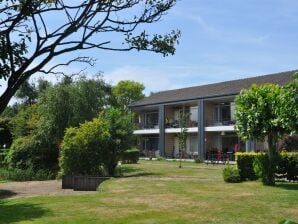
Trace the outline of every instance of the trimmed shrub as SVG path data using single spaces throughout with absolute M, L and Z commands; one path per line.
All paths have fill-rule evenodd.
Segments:
M 230 166 L 226 166 L 223 170 L 223 178 L 225 182 L 233 183 L 237 183 L 241 182 L 241 180 L 238 169 L 236 167 Z
M 254 160 L 254 158 L 259 154 L 255 153 L 242 153 L 238 152 L 237 154 L 236 152 L 236 157 L 237 167 L 239 171 L 239 174 L 241 178 L 241 180 L 256 180 L 257 178 L 257 176 L 254 170 L 254 164 L 253 166 Z
M 282 152 L 279 156 L 279 158 L 277 164 L 276 177 L 279 179 L 285 179 L 289 181 L 298 181 L 298 153 L 290 152 Z
M 241 179 L 244 180 L 254 180 L 258 178 L 262 178 L 263 183 L 267 183 L 268 172 L 269 160 L 267 153 L 236 153 L 236 157 L 237 165 Z M 276 164 L 275 171 L 275 175 L 277 179 L 292 181 L 298 181 L 298 152 L 282 152 L 277 157 L 275 163 Z
M 268 185 L 271 183 L 271 179 L 267 178 L 272 175 L 268 172 L 275 172 L 276 170 L 276 165 L 275 165 L 273 170 L 269 168 L 269 158 L 267 154 L 261 153 L 263 154 L 257 154 L 254 158 L 253 164 L 255 173 L 258 178 L 261 178 L 263 183 L 267 185 Z M 276 161 L 273 162 L 276 164 Z M 274 176 L 274 173 L 271 174 Z
M 139 158 L 139 150 L 137 149 L 132 149 L 124 151 L 122 157 L 122 161 L 123 163 L 134 164 L 138 162 Z

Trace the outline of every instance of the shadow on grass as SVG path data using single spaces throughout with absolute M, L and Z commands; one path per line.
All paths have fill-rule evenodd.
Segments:
M 12 197 L 16 195 L 17 195 L 17 193 L 13 191 L 8 190 L 4 190 L 0 189 L 0 199 L 4 199 Z
M 39 218 L 47 214 L 49 214 L 49 210 L 43 208 L 36 204 L 26 203 L 18 203 L 12 204 L 13 201 L 7 201 L 1 202 L 0 200 L 0 217 L 1 223 L 12 223 L 24 221 L 29 221 L 34 219 Z
M 276 187 L 288 190 L 298 190 L 298 185 L 297 181 L 296 183 L 280 182 L 277 182 L 275 186 Z
M 146 172 L 143 170 L 139 168 L 131 167 L 122 167 L 121 170 L 123 174 L 124 175 L 120 178 L 136 177 L 147 176 L 159 175 L 159 173 L 147 172 Z

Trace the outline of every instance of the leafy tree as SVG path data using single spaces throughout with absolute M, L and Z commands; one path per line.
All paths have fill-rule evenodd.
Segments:
M 280 95 L 278 99 L 281 105 L 280 106 L 277 110 L 277 112 L 279 119 L 280 124 L 281 123 L 282 127 L 286 129 L 287 133 L 292 134 L 298 133 L 298 73 L 293 74 L 293 81 L 291 82 L 287 85 L 283 87 Z
M 122 80 L 124 81 L 120 81 L 117 85 L 113 87 L 112 92 L 115 98 L 116 98 L 117 104 L 119 107 L 125 110 L 127 110 L 129 105 L 134 101 L 141 100 L 143 97 L 144 99 L 144 94 L 142 93 L 145 88 L 143 84 L 134 81 L 128 80 Z
M 281 105 L 280 100 L 279 100 L 283 89 L 280 86 L 272 84 L 266 84 L 260 86 L 254 85 L 249 89 L 242 90 L 236 98 L 236 129 L 239 135 L 244 139 L 255 139 L 264 141 L 266 136 L 268 139 L 269 148 L 268 155 L 268 169 L 264 180 L 264 184 L 273 185 L 275 184 L 274 176 L 275 174 L 275 161 L 277 150 L 277 141 L 287 130 L 283 124 L 277 112 Z
M 16 98 L 22 99 L 24 104 L 27 105 L 31 105 L 35 103 L 37 98 L 38 92 L 34 84 L 31 84 L 27 81 L 25 81 L 20 87 L 18 91 L 16 93 Z
M 175 50 L 175 45 L 178 41 L 180 35 L 180 31 L 173 31 L 169 34 L 161 35 L 156 34 L 150 35 L 145 31 L 136 34 L 140 29 L 142 24 L 149 24 L 159 21 L 167 11 L 175 5 L 176 0 L 110 0 L 106 1 L 98 0 L 83 1 L 43 0 L 9 0 L 0 2 L 1 19 L 0 24 L 0 46 L 1 50 L 0 59 L 0 79 L 6 81 L 7 87 L 0 98 L 0 113 L 2 113 L 9 101 L 20 87 L 29 77 L 38 72 L 42 72 L 46 74 L 58 74 L 58 67 L 64 65 L 66 66 L 73 62 L 94 63 L 94 58 L 80 56 L 64 63 L 55 64 L 53 67 L 48 67 L 49 63 L 54 61 L 55 58 L 78 50 L 86 50 L 94 48 L 101 50 L 120 51 L 143 50 L 161 53 L 165 56 L 169 54 L 174 54 Z M 59 17 L 59 22 L 53 24 L 50 20 L 54 17 Z M 111 38 L 111 34 L 115 35 L 116 37 Z
M 62 83 L 48 88 L 43 92 L 40 95 L 38 106 L 39 106 L 39 111 L 41 118 L 38 124 L 38 132 L 52 141 L 58 146 L 62 141 L 66 128 L 79 126 L 78 125 L 97 116 L 100 111 L 109 106 L 109 100 L 111 93 L 111 87 L 101 79 L 91 80 L 82 78 L 75 82 Z
M 102 154 L 102 161 L 103 165 L 110 176 L 115 175 L 115 170 L 123 152 L 131 148 L 133 141 L 133 136 L 134 126 L 132 120 L 133 116 L 131 112 L 126 112 L 116 108 L 111 108 L 101 113 L 99 117 L 103 120 L 106 121 L 108 132 L 110 135 L 103 149 Z
M 183 110 L 183 112 L 179 114 L 179 120 L 180 132 L 178 134 L 179 153 L 180 162 L 179 164 L 179 168 L 182 168 L 182 158 L 186 148 L 187 132 L 188 129 L 187 128 L 188 114 L 186 114 Z
M 12 133 L 12 134 L 14 138 L 15 139 L 19 137 L 31 135 L 36 130 L 40 117 L 38 112 L 38 108 L 39 109 L 37 104 L 34 104 L 34 105 L 23 107 L 17 115 L 11 119 Z

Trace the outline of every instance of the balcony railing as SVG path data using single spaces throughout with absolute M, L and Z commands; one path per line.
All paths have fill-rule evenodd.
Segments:
M 165 124 L 165 128 L 180 128 L 181 126 L 180 127 L 180 122 L 177 120 L 176 120 L 172 122 L 166 122 Z M 198 122 L 189 120 L 187 123 L 187 127 L 198 127 Z
M 231 126 L 235 125 L 235 121 L 233 120 L 228 119 L 230 120 L 207 120 L 205 121 L 205 125 L 206 127 L 219 126 Z
M 159 127 L 158 123 L 150 123 L 146 124 L 142 123 L 138 123 L 137 125 L 136 123 L 136 128 L 140 130 L 147 129 L 158 129 Z

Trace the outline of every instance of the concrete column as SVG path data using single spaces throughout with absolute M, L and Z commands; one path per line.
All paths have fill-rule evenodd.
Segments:
M 200 158 L 200 159 L 204 160 L 205 158 L 205 129 L 204 112 L 204 102 L 203 100 L 199 100 L 198 103 L 198 154 Z
M 159 108 L 159 148 L 160 156 L 165 156 L 165 107 L 164 105 L 160 105 Z

